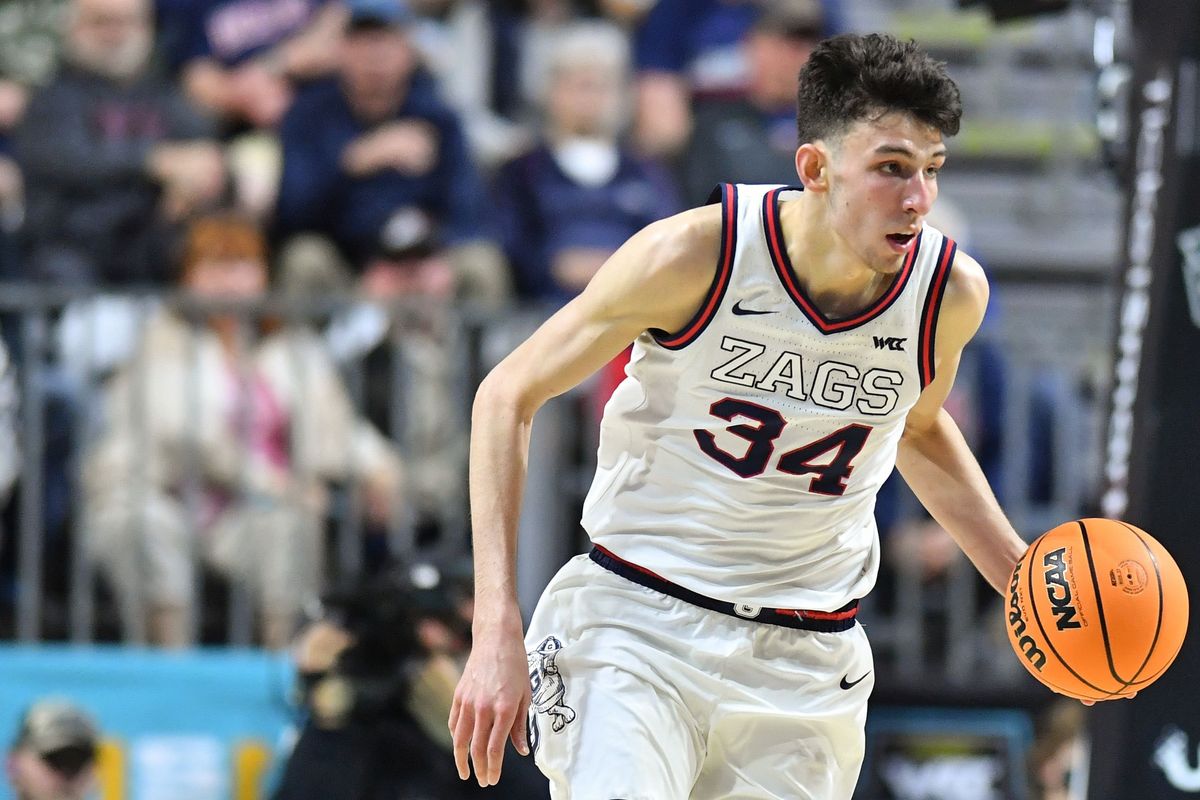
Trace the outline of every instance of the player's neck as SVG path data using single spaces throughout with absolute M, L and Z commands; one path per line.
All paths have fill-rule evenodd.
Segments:
M 836 318 L 853 315 L 873 302 L 890 286 L 894 276 L 875 271 L 854 254 L 829 222 L 824 196 L 804 192 L 795 199 L 780 203 L 780 220 L 788 255 L 797 277 L 809 297 L 827 317 Z

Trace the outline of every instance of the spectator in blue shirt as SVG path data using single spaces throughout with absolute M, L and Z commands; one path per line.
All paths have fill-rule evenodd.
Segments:
M 274 127 L 291 104 L 296 85 L 330 74 L 336 66 L 337 45 L 344 26 L 346 9 L 337 0 L 192 0 L 190 7 L 175 9 L 167 33 L 173 40 L 173 52 L 166 55 L 181 71 L 184 86 L 190 98 L 235 126 Z
M 755 183 L 794 183 L 796 145 L 796 77 L 823 34 L 823 14 L 818 0 L 789 0 L 765 11 L 744 36 L 740 48 L 749 68 L 744 96 L 699 98 L 693 106 L 694 130 L 679 171 L 689 204 L 703 202 L 716 184 L 724 182 Z
M 628 53 L 622 33 L 603 22 L 578 23 L 560 35 L 549 57 L 550 75 L 545 97 L 546 126 L 539 144 L 532 151 L 502 167 L 495 186 L 505 251 L 513 267 L 519 295 L 527 299 L 561 305 L 580 291 L 607 257 L 644 225 L 680 210 L 679 195 L 664 169 L 633 154 L 620 140 L 628 91 Z
M 316 232 L 330 237 L 353 264 L 361 266 L 396 209 L 416 206 L 443 223 L 439 235 L 456 270 L 459 297 L 496 303 L 507 292 L 507 271 L 498 249 L 487 240 L 489 213 L 483 183 L 471 161 L 458 118 L 438 99 L 428 79 L 421 75 L 407 31 L 413 15 L 399 0 L 360 0 L 352 4 L 337 80 L 313 86 L 300 96 L 282 123 L 283 167 L 276 215 L 280 233 Z
M 635 35 L 635 64 L 638 75 L 637 86 L 635 140 L 643 152 L 661 155 L 676 155 L 686 143 L 692 128 L 691 102 L 694 98 L 729 97 L 740 96 L 746 89 L 750 71 L 740 43 L 762 12 L 786 11 L 804 0 L 657 0 L 642 21 Z M 837 0 L 821 0 L 827 35 L 838 31 Z

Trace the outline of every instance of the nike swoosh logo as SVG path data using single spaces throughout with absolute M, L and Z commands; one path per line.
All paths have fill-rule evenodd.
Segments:
M 849 690 L 862 681 L 871 673 L 869 671 L 855 681 L 847 681 L 848 676 L 843 676 L 840 682 L 840 688 L 843 690 Z
M 759 315 L 776 313 L 774 310 L 758 310 L 743 308 L 740 301 L 737 301 L 734 305 L 732 309 L 733 314 L 738 315 Z

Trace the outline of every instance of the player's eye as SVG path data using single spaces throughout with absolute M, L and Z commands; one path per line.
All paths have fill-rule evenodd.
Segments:
M 927 177 L 933 178 L 937 177 L 941 170 L 941 166 L 931 166 L 926 169 L 926 173 Z

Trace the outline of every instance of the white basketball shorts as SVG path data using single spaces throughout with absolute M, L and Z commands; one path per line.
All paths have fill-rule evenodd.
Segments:
M 538 765 L 550 781 L 553 800 L 847 800 L 853 795 L 863 756 L 867 700 L 875 682 L 870 647 L 861 625 L 836 633 L 799 630 L 730 616 L 685 602 L 616 575 L 582 555 L 570 560 L 551 581 L 539 601 L 526 637 L 533 697 L 529 713 L 530 742 Z

